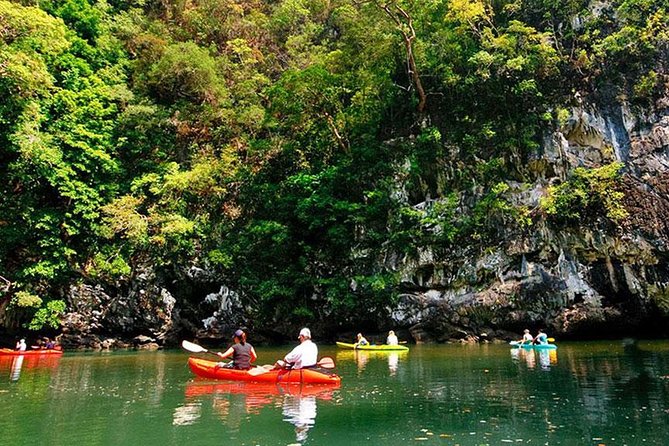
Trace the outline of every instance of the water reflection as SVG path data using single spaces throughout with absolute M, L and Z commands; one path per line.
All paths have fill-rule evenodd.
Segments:
M 383 359 L 387 361 L 388 365 L 389 375 L 394 376 L 396 375 L 399 367 L 401 358 L 406 358 L 408 351 L 386 351 L 354 350 L 339 350 L 336 355 L 337 361 L 350 362 L 352 361 L 356 363 L 358 374 L 359 376 L 363 373 L 370 362 L 370 360 L 379 359 Z
M 16 356 L 12 356 L 0 357 L 0 370 L 6 368 L 9 370 L 9 380 L 15 382 L 19 380 L 23 371 L 33 369 L 38 369 L 43 370 L 57 367 L 60 356 L 48 355 L 50 356 L 31 356 L 20 355 Z
M 355 351 L 355 358 L 357 365 L 359 374 L 360 373 L 365 369 L 370 357 L 370 353 L 363 351 Z
M 399 364 L 399 353 L 395 352 L 392 352 L 388 354 L 388 361 L 389 371 L 391 376 L 395 376 L 396 375 Z
M 548 370 L 553 366 L 557 365 L 557 350 L 539 350 L 538 355 L 539 353 L 539 360 L 542 370 Z
M 283 407 L 283 420 L 293 424 L 295 428 L 296 442 L 301 443 L 307 439 L 309 429 L 314 426 L 317 413 L 316 397 L 312 395 L 311 396 L 291 395 L 284 395 Z
M 21 355 L 13 358 L 10 374 L 10 380 L 13 381 L 18 381 L 18 380 L 20 376 L 22 366 L 24 358 L 25 357 Z
M 514 360 L 518 362 L 525 362 L 528 369 L 534 369 L 536 362 L 535 352 L 533 349 L 513 348 L 511 350 L 511 355 Z
M 184 426 L 191 425 L 195 423 L 201 416 L 201 403 L 198 402 L 194 403 L 187 403 L 182 406 L 178 406 L 174 411 L 173 416 L 173 425 Z
M 224 425 L 233 430 L 238 430 L 248 415 L 253 414 L 257 415 L 264 406 L 281 408 L 283 420 L 294 426 L 296 441 L 300 443 L 304 442 L 307 438 L 309 430 L 315 425 L 317 410 L 317 400 L 331 400 L 340 386 L 318 386 L 260 383 L 228 382 L 214 383 L 198 381 L 194 381 L 187 384 L 185 392 L 185 403 L 174 409 L 172 425 L 185 426 L 195 424 L 202 417 L 203 405 L 207 399 L 211 398 L 211 409 L 216 413 L 217 417 Z
M 557 350 L 549 350 L 539 349 L 539 350 L 527 348 L 512 348 L 510 350 L 511 356 L 514 362 L 524 363 L 528 369 L 535 369 L 537 362 L 537 357 L 538 355 L 539 365 L 542 370 L 549 370 L 553 366 L 557 365 L 558 362 L 557 357 Z

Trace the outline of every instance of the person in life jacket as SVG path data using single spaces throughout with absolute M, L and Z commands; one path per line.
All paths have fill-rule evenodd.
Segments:
M 233 362 L 225 365 L 227 367 L 242 370 L 248 370 L 252 367 L 251 363 L 257 359 L 257 355 L 254 348 L 246 339 L 246 334 L 243 330 L 239 329 L 234 332 L 233 339 L 234 344 L 228 348 L 229 349 L 222 353 L 217 353 L 217 355 L 223 359 L 231 357 Z

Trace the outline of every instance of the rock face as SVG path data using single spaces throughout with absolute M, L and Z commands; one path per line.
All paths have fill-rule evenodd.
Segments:
M 94 286 L 84 284 L 71 286 L 67 297 L 69 310 L 63 321 L 63 334 L 60 340 L 65 347 L 85 347 L 98 349 L 105 348 L 126 347 L 130 345 L 127 341 L 136 333 L 149 333 L 162 341 L 168 337 L 175 322 L 173 314 L 175 299 L 166 289 L 153 286 L 141 287 L 139 281 L 136 288 L 124 296 L 109 296 L 100 285 Z M 135 345 L 145 345 L 150 341 L 143 338 L 136 340 Z M 151 343 L 156 340 L 149 338 Z M 116 337 L 127 340 L 117 340 Z
M 157 349 L 165 345 L 176 345 L 183 339 L 192 337 L 229 340 L 231 333 L 244 323 L 244 313 L 239 296 L 225 286 L 220 286 L 217 292 L 207 293 L 217 279 L 204 270 L 193 267 L 182 273 L 179 284 L 190 284 L 179 289 L 181 306 L 176 306 L 177 301 L 163 279 L 157 276 L 154 270 L 147 266 L 131 282 L 127 290 L 112 286 L 108 292 L 100 285 L 77 284 L 71 286 L 66 296 L 68 308 L 62 322 L 62 334 L 58 340 L 66 348 L 112 349 L 116 348 Z
M 70 347 L 102 349 L 130 347 L 155 348 L 172 337 L 180 322 L 179 314 L 175 307 L 176 300 L 166 288 L 160 286 L 159 281 L 151 269 L 145 267 L 132 283 L 127 291 L 121 294 L 118 288 L 113 288 L 115 294 L 110 294 L 100 285 L 79 284 L 70 286 L 67 296 L 68 311 L 63 320 L 63 333 L 60 341 L 66 348 Z M 151 343 L 156 345 L 147 347 Z
M 510 337 L 508 331 L 521 332 L 523 328 L 547 328 L 550 333 L 563 338 L 583 335 L 602 336 L 639 332 L 666 333 L 665 324 L 669 306 L 669 117 L 659 112 L 642 120 L 632 114 L 625 104 L 602 106 L 583 103 L 580 98 L 564 128 L 545 136 L 543 146 L 528 166 L 536 180 L 530 185 L 509 184 L 508 201 L 535 210 L 548 186 L 566 180 L 575 167 L 596 168 L 617 161 L 624 164 L 623 176 L 617 186 L 624 194 L 623 205 L 630 215 L 616 226 L 602 216 L 595 221 L 569 226 L 557 226 L 539 214 L 530 229 L 523 231 L 511 226 L 502 228 L 503 237 L 495 247 L 476 250 L 471 245 L 440 257 L 428 248 L 410 260 L 390 254 L 385 257 L 394 260 L 387 266 L 401 273 L 404 292 L 392 314 L 395 326 L 409 327 L 417 341 L 477 340 L 483 332 L 487 337 Z M 658 110 L 666 110 L 659 103 Z

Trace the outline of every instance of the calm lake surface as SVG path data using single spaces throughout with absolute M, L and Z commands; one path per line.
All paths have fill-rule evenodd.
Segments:
M 83 354 L 67 353 L 59 358 L 25 358 L 20 365 L 16 359 L 0 357 L 0 445 L 295 445 L 403 445 L 407 444 L 474 445 L 669 445 L 669 341 L 635 342 L 614 341 L 591 343 L 560 343 L 557 352 L 515 351 L 504 345 L 461 345 L 411 346 L 411 352 L 398 354 L 343 351 L 331 346 L 320 346 L 321 355 L 334 357 L 342 382 L 340 388 L 287 387 L 195 380 L 186 363 L 188 354 L 184 351 Z M 260 363 L 271 363 L 293 346 L 278 349 L 258 348 Z

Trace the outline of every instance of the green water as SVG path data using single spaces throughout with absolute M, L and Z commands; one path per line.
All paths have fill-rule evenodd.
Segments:
M 621 341 L 595 343 L 561 344 L 556 352 L 514 351 L 503 345 L 473 346 L 448 345 L 412 347 L 408 354 L 337 351 L 334 347 L 321 346 L 321 355 L 333 356 L 343 383 L 339 389 L 264 386 L 195 380 L 186 365 L 187 354 L 181 351 L 149 353 L 67 354 L 60 358 L 39 359 L 25 358 L 21 365 L 11 358 L 0 358 L 0 445 L 286 445 L 293 444 L 330 445 L 402 445 L 406 444 L 489 445 L 664 445 L 669 444 L 669 342 L 641 342 L 625 346 Z M 257 349 L 262 363 L 271 363 L 289 347 L 281 349 Z

